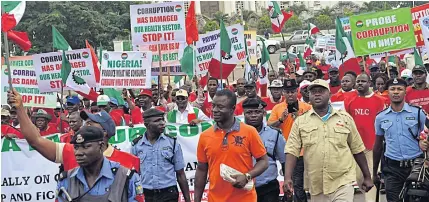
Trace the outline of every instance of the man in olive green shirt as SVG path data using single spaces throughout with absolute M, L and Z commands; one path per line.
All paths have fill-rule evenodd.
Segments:
M 343 201 L 348 201 L 353 202 L 354 192 L 352 184 L 356 179 L 356 174 L 353 159 L 356 161 L 363 173 L 364 179 L 362 187 L 366 191 L 371 189 L 373 185 L 364 152 L 365 148 L 352 117 L 346 112 L 341 110 L 335 110 L 329 103 L 331 95 L 327 81 L 317 79 L 308 87 L 310 94 L 310 101 L 312 104 L 312 109 L 298 117 L 293 124 L 285 150 L 286 155 L 286 167 L 284 183 L 284 190 L 287 195 L 293 193 L 293 185 L 291 177 L 297 159 L 300 155 L 301 148 L 304 148 L 304 166 L 308 172 L 310 193 L 312 196 L 312 200 L 320 202 Z

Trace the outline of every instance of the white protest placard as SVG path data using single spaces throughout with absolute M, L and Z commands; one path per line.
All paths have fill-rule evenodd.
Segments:
M 33 57 L 34 68 L 36 73 L 38 85 L 41 92 L 60 92 L 62 83 L 61 71 L 62 61 L 62 52 L 49 52 L 51 53 L 34 54 Z M 91 87 L 96 87 L 96 82 L 94 73 L 94 69 L 92 59 L 89 49 L 79 49 L 75 50 L 71 50 L 65 52 L 67 58 L 70 63 L 72 68 L 76 75 L 84 79 L 87 84 Z M 65 86 L 63 90 L 73 90 Z
M 31 148 L 25 140 L 2 138 L 1 163 L 1 183 L 2 190 L 1 197 L 2 201 L 29 201 L 50 202 L 54 202 L 56 195 L 55 191 L 57 184 L 59 169 L 59 164 L 53 163 L 46 159 L 36 151 Z M 47 137 L 47 138 L 59 143 L 59 134 Z
M 165 44 L 145 45 L 137 45 L 133 47 L 133 51 L 152 51 L 152 76 L 158 76 L 160 72 L 159 66 L 160 64 L 159 62 L 160 58 L 159 54 L 161 49 L 161 61 L 162 71 L 164 74 L 168 71 L 167 68 L 171 69 L 170 70 L 170 75 L 184 75 L 181 69 L 180 62 L 180 50 L 184 51 L 183 50 L 185 47 L 185 42 L 174 42 Z
M 101 73 L 100 87 L 103 88 L 150 88 L 151 86 L 151 74 L 152 52 L 114 52 L 108 51 L 103 54 Z
M 164 3 L 158 3 L 135 5 L 130 5 L 131 30 L 132 44 L 135 45 L 164 44 L 174 42 L 182 42 L 186 41 L 185 24 L 185 16 L 183 2 L 168 2 Z
M 33 67 L 33 61 L 31 56 L 21 56 L 17 57 L 13 57 L 9 58 L 11 72 L 9 72 L 6 65 L 5 66 L 2 59 L 1 80 L 1 86 L 2 90 L 1 97 L 1 104 L 7 104 L 7 92 L 9 89 L 8 75 L 11 74 L 13 88 L 21 94 L 23 101 L 24 106 L 31 107 L 36 107 L 55 108 L 57 100 L 57 92 L 41 93 L 40 91 L 37 82 L 36 74 Z
M 196 58 L 197 62 L 196 69 L 196 75 L 206 75 L 208 71 L 210 62 L 214 55 L 214 52 L 216 45 L 220 40 L 220 30 L 216 30 L 199 36 L 199 40 L 196 44 Z M 244 31 L 243 26 L 239 24 L 235 24 L 227 27 L 226 28 L 232 44 L 231 49 L 231 55 L 235 56 L 234 62 L 237 64 L 246 60 L 245 47 Z

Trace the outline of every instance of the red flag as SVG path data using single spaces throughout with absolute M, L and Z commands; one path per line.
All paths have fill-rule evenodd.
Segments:
M 6 32 L 13 29 L 16 25 L 16 21 L 14 15 L 12 14 L 4 13 L 2 16 L 1 20 L 2 32 Z
M 203 88 L 207 85 L 208 79 L 208 74 L 203 77 L 201 77 L 199 81 L 199 85 Z
M 32 45 L 30 41 L 26 32 L 20 32 L 12 30 L 11 30 L 7 32 L 7 34 L 8 38 L 16 44 L 22 49 L 25 51 L 31 50 L 30 49 Z
M 194 41 L 198 41 L 199 36 L 198 35 L 197 23 L 196 19 L 195 8 L 195 2 L 193 1 L 191 1 L 191 3 L 188 9 L 188 11 L 185 22 L 186 32 L 186 40 L 188 45 L 191 45 Z
M 89 44 L 87 40 L 85 40 L 86 46 L 88 48 L 89 48 L 91 53 L 93 65 L 95 78 L 97 83 L 101 82 L 100 81 L 100 69 L 98 67 L 97 62 L 98 64 L 98 59 L 96 54 L 94 50 L 90 44 Z
M 305 58 L 307 58 L 309 56 L 311 56 L 312 50 L 309 46 L 304 53 L 303 56 Z
M 361 73 L 360 66 L 357 58 L 350 58 L 341 65 L 339 69 L 340 78 L 342 78 L 344 76 L 345 72 L 349 71 L 353 71 L 354 72 L 358 75 Z

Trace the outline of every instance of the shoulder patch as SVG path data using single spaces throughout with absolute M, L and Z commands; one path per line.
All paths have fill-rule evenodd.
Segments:
M 132 141 L 132 146 L 136 145 L 143 137 L 143 135 L 141 135 L 137 137 Z

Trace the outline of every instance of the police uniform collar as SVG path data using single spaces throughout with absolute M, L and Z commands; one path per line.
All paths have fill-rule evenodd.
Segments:
M 150 141 L 147 139 L 147 132 L 145 132 L 145 134 L 143 136 L 143 140 L 141 144 L 144 144 L 151 145 Z M 157 142 L 160 138 L 164 139 L 167 139 L 167 136 L 162 133 L 157 140 Z
M 400 112 L 404 111 L 404 110 L 408 112 L 412 112 L 412 108 L 411 107 L 408 103 L 404 103 L 404 105 L 401 111 Z M 390 105 L 386 112 L 386 114 L 394 111 L 393 110 L 391 107 Z
M 112 173 L 112 169 L 110 161 L 105 157 L 103 158 L 103 162 L 99 176 L 98 176 L 96 181 L 103 176 L 110 179 L 114 179 L 114 174 Z M 83 169 L 80 167 L 79 167 L 70 175 L 70 179 L 71 177 L 75 177 L 83 183 L 87 183 L 85 177 Z
M 232 127 L 226 132 L 239 131 L 240 129 L 240 123 L 235 117 L 234 119 L 234 123 Z M 218 130 L 222 130 L 222 129 L 218 127 L 217 122 L 215 125 L 214 123 L 214 127 L 213 125 L 215 131 Z
M 264 122 L 261 130 L 259 133 L 259 134 L 263 133 L 263 132 L 268 130 L 269 128 L 269 126 L 265 123 Z
M 108 143 L 107 149 L 103 152 L 103 156 L 107 157 L 111 157 L 114 151 L 114 147 L 109 144 Z

